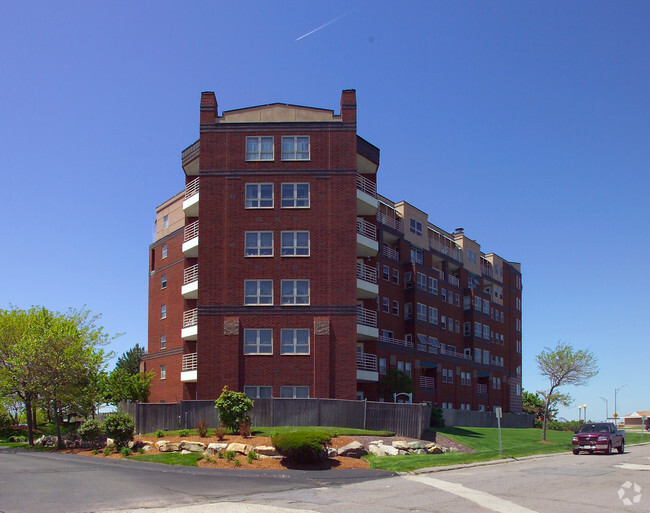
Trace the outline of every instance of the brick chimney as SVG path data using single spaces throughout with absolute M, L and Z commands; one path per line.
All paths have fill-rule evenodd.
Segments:
M 342 91 L 340 111 L 343 123 L 352 123 L 356 124 L 357 118 L 357 113 L 356 90 L 352 89 L 347 89 Z
M 200 124 L 213 124 L 218 116 L 218 106 L 216 98 L 215 93 L 210 91 L 206 91 L 201 93 L 200 115 Z

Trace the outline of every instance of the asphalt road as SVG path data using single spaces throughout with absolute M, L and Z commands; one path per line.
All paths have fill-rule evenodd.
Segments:
M 317 512 L 358 513 L 421 512 L 454 513 L 464 512 L 535 513 L 650 512 L 650 445 L 627 447 L 625 454 L 575 456 L 570 453 L 540 458 L 399 476 L 369 471 L 273 472 L 234 470 L 220 471 L 196 469 L 38 453 L 0 451 L 0 512 L 65 512 L 158 513 L 310 513 Z

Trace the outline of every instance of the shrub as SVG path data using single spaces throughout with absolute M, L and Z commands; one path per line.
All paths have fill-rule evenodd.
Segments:
M 574 421 L 560 422 L 552 420 L 548 420 L 547 423 L 547 429 L 551 430 L 564 431 L 575 431 L 579 430 L 584 423 L 583 421 Z M 538 428 L 542 428 L 543 424 L 542 420 L 534 419 L 534 427 Z
M 178 435 L 181 437 L 187 437 L 190 433 L 189 429 L 180 429 Z
M 198 422 L 197 427 L 198 435 L 203 438 L 207 436 L 208 428 L 208 427 L 207 423 L 202 420 Z
M 104 435 L 101 424 L 98 420 L 92 418 L 87 420 L 78 428 L 78 433 L 82 441 L 88 444 L 92 448 L 96 448 L 100 446 Z
M 126 447 L 122 447 L 120 450 L 120 453 L 124 456 L 129 456 L 132 452 L 130 448 Z
M 230 462 L 231 461 L 236 458 L 235 457 L 236 453 L 233 451 L 226 451 L 225 453 L 225 457 L 226 461 Z
M 247 413 L 252 409 L 254 404 L 252 400 L 247 397 L 243 392 L 236 392 L 229 390 L 227 386 L 224 386 L 221 395 L 215 402 L 215 406 L 218 411 L 220 422 L 225 426 L 231 428 L 233 432 L 236 432 L 241 422 L 248 419 Z
M 291 463 L 320 463 L 326 460 L 327 454 L 325 447 L 331 440 L 330 435 L 320 432 L 310 432 L 303 431 L 275 435 L 271 441 L 276 450 L 282 455 Z
M 102 425 L 102 428 L 106 435 L 114 440 L 115 445 L 118 449 L 127 445 L 131 440 L 132 442 L 135 429 L 135 423 L 132 417 L 127 414 L 121 412 L 117 412 L 107 416 Z
M 217 452 L 216 454 L 218 459 L 223 459 L 224 457 L 223 453 L 221 452 Z
M 233 463 L 235 467 L 239 467 L 241 464 L 242 463 L 238 460 L 234 460 L 234 462 Z
M 215 435 L 219 441 L 222 441 L 225 437 L 227 431 L 226 428 L 221 427 L 219 428 L 215 428 Z
M 434 407 L 431 412 L 430 423 L 430 427 L 445 427 L 445 423 L 442 409 Z
M 93 449 L 92 452 L 93 455 L 97 455 L 99 451 L 97 450 L 99 449 Z
M 155 432 L 155 436 L 158 438 L 161 438 L 165 436 L 165 432 L 162 430 L 158 430 Z
M 250 418 L 246 417 L 246 419 L 240 422 L 239 425 L 239 432 L 242 437 L 250 437 L 251 435 L 251 422 Z
M 247 455 L 247 460 L 249 464 L 251 464 L 253 460 L 257 460 L 258 459 L 258 455 L 253 451 L 250 451 Z
M 110 447 L 106 447 L 103 452 L 104 456 L 106 456 L 110 455 L 113 451 L 114 450 Z

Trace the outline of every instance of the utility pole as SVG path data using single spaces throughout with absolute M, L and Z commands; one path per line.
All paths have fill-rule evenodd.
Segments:
M 604 402 L 605 400 L 606 408 L 606 421 L 609 418 L 608 413 L 608 400 L 605 398 L 601 396 L 600 397 Z

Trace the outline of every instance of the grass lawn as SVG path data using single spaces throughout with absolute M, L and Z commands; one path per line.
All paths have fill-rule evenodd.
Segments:
M 177 453 L 168 453 L 148 455 L 146 454 L 130 456 L 126 458 L 132 460 L 172 465 L 189 466 L 197 466 L 197 462 L 203 457 L 202 453 L 193 452 L 193 453 L 184 455 Z
M 385 431 L 375 431 L 359 429 L 317 426 L 279 426 L 275 427 L 253 427 L 250 433 L 254 436 L 262 436 L 269 437 L 275 433 L 284 433 L 298 431 L 320 432 L 329 434 L 331 436 L 337 435 L 338 436 L 393 436 L 395 432 Z M 179 436 L 179 430 L 165 431 L 165 436 Z M 155 439 L 156 433 L 146 433 L 143 437 Z M 191 429 L 188 436 L 198 436 L 198 431 L 195 429 Z M 208 436 L 214 436 L 214 428 L 208 429 Z

